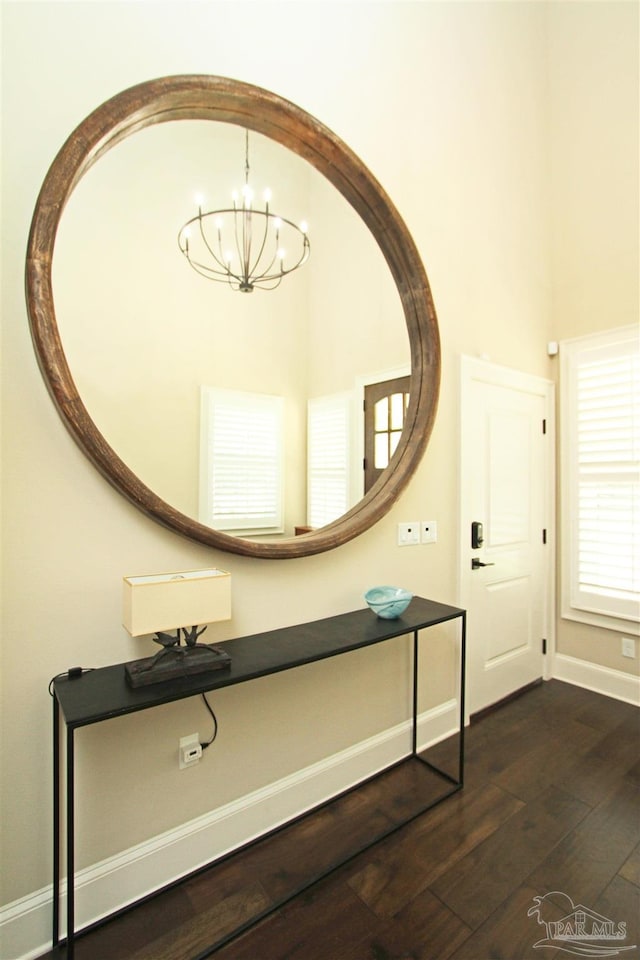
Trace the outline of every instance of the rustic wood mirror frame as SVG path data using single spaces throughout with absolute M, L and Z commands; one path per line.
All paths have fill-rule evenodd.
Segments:
M 226 78 L 203 75 L 161 77 L 126 90 L 97 108 L 72 133 L 52 163 L 37 199 L 28 244 L 26 264 L 26 297 L 32 336 L 40 368 L 55 405 L 75 440 L 104 477 L 146 515 L 181 535 L 225 551 L 260 558 L 297 558 L 336 548 L 367 530 L 389 510 L 411 477 L 426 448 L 435 417 L 440 381 L 440 350 L 437 320 L 425 270 L 408 230 L 386 193 L 354 153 L 326 127 L 295 105 L 261 88 Z M 299 537 L 267 542 L 239 538 L 214 530 L 179 512 L 142 483 L 108 444 L 89 415 L 75 385 L 64 352 L 56 320 L 52 283 L 52 263 L 57 229 L 66 204 L 78 182 L 102 154 L 133 133 L 152 124 L 181 119 L 206 119 L 236 124 L 265 135 L 303 157 L 335 186 L 365 222 L 379 245 L 394 278 L 405 315 L 411 350 L 411 393 L 405 428 L 392 462 L 372 489 L 348 512 L 329 525 Z

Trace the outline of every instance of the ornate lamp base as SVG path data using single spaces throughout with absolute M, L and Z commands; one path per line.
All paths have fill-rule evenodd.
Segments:
M 213 645 L 199 644 L 191 647 L 180 647 L 165 651 L 165 655 L 139 659 L 125 664 L 125 675 L 130 687 L 141 687 L 185 676 L 190 676 L 209 671 L 229 668 L 231 658 L 222 649 Z

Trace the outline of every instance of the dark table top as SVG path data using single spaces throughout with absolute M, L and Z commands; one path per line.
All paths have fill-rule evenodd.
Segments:
M 173 679 L 145 687 L 132 688 L 127 684 L 123 663 L 87 671 L 77 678 L 60 677 L 54 681 L 53 687 L 67 725 L 71 727 L 79 727 L 178 700 L 313 662 L 400 636 L 462 616 L 462 609 L 415 596 L 402 617 L 394 620 L 379 619 L 367 608 L 318 620 L 217 643 L 231 658 L 231 665 L 226 669 Z

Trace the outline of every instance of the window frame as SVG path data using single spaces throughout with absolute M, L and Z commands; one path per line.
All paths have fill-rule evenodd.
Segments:
M 578 416 L 578 373 L 580 368 L 586 366 L 587 355 L 593 360 L 638 355 L 638 331 L 633 325 L 560 342 L 560 378 L 561 422 L 560 426 L 562 535 L 561 578 L 561 618 L 612 630 L 640 635 L 639 608 L 638 601 L 631 598 L 627 601 L 607 597 L 603 592 L 591 591 L 582 588 L 579 577 L 579 526 L 578 521 L 580 469 L 578 458 L 577 420 Z M 635 471 L 632 462 L 627 471 L 630 479 L 638 478 L 637 461 Z M 610 471 L 623 482 L 624 469 Z

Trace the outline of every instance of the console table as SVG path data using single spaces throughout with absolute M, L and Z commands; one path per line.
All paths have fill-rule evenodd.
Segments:
M 412 757 L 427 765 L 448 783 L 448 790 L 400 823 L 394 823 L 374 844 L 458 790 L 463 786 L 466 613 L 463 609 L 416 597 L 402 616 L 395 620 L 380 619 L 367 609 L 219 643 L 231 657 L 230 668 L 134 689 L 126 684 L 124 663 L 84 672 L 78 677 L 61 676 L 52 682 L 54 783 L 53 808 L 54 826 L 53 877 L 53 947 L 66 942 L 68 960 L 73 957 L 76 936 L 74 879 L 75 859 L 74 732 L 78 728 L 262 677 L 413 633 L 413 719 L 411 752 L 399 762 Z M 457 761 L 457 774 L 453 776 L 430 763 L 417 753 L 418 669 L 418 635 L 421 630 L 455 619 L 460 620 L 459 687 L 459 747 Z M 66 811 L 67 893 L 67 934 L 64 941 L 59 937 L 62 797 Z M 281 905 L 277 903 L 217 943 L 211 945 L 211 952 Z M 66 753 L 66 778 L 61 777 L 63 745 Z M 326 875 L 341 864 L 334 864 L 321 875 Z M 61 737 L 61 723 L 66 728 L 66 737 Z M 321 877 L 314 877 L 309 886 Z

